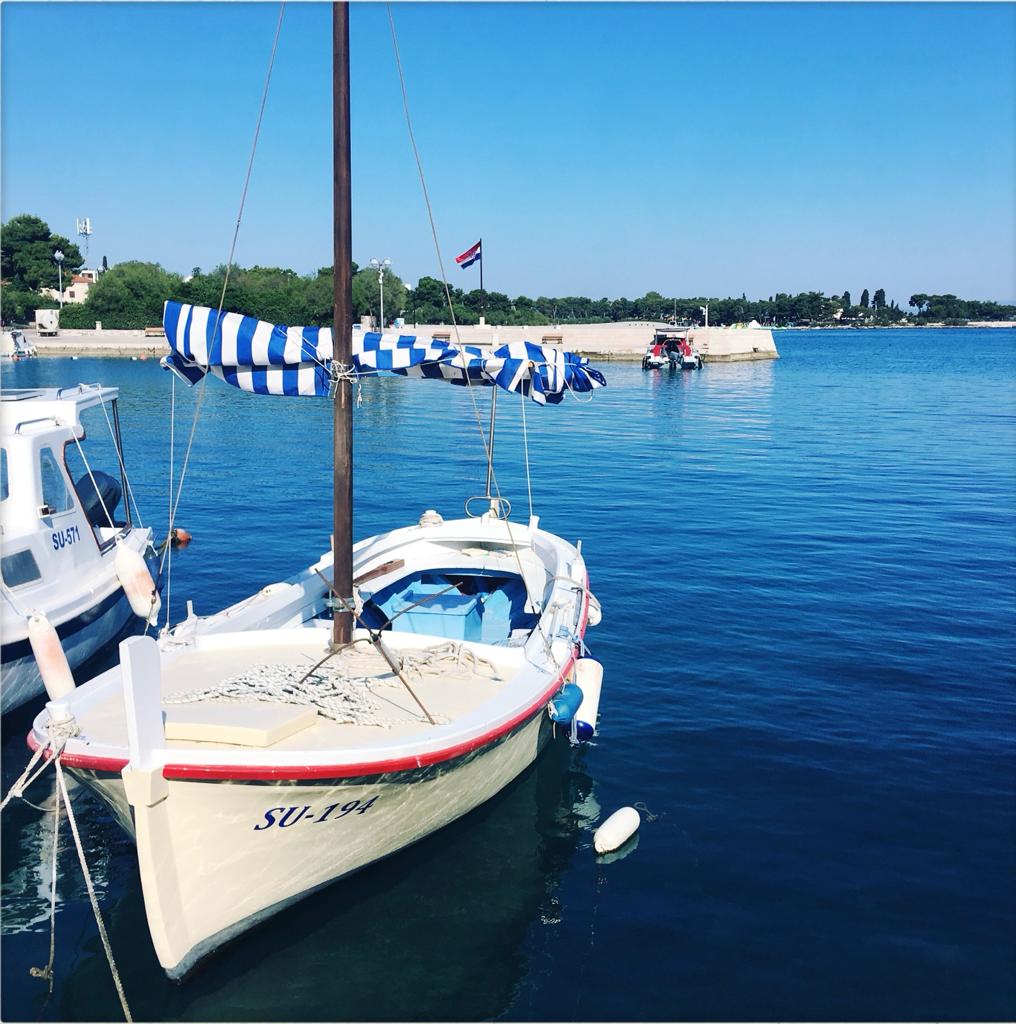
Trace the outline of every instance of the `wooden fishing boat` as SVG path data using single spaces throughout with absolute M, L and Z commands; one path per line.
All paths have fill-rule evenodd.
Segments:
M 62 764 L 100 796 L 136 841 L 149 926 L 160 962 L 172 978 L 182 977 L 202 956 L 292 901 L 422 838 L 493 796 L 533 761 L 555 728 L 546 707 L 568 682 L 582 688 L 584 705 L 567 721 L 595 723 L 600 668 L 593 659 L 578 657 L 591 613 L 585 565 L 577 548 L 545 531 L 489 516 L 446 522 L 429 512 L 420 523 L 357 544 L 354 565 L 362 609 L 348 646 L 314 669 L 329 654 L 332 622 L 321 574 L 332 556 L 248 606 L 228 609 L 208 624 L 189 619 L 160 642 L 140 637 L 123 642 L 120 665 L 86 684 L 38 717 L 29 744 L 46 743 L 52 718 L 74 717 L 77 731 L 63 747 Z M 274 614 L 285 626 L 243 629 L 243 616 L 263 622 Z
M 586 653 L 584 633 L 600 617 L 579 543 L 571 543 L 540 528 L 538 517 L 514 523 L 492 473 L 496 395 L 500 392 L 545 407 L 604 384 L 585 358 L 527 343 L 486 350 L 430 339 L 367 333 L 353 341 L 349 268 L 348 11 L 338 3 L 334 7 L 335 183 L 335 315 L 333 329 L 278 326 L 219 310 L 167 302 L 164 321 L 171 352 L 163 364 L 193 384 L 210 374 L 251 393 L 326 397 L 334 404 L 334 533 L 332 550 L 301 573 L 205 620 L 191 615 L 159 638 L 136 637 L 122 643 L 119 666 L 51 701 L 34 723 L 29 745 L 55 744 L 63 765 L 104 800 L 136 842 L 147 919 L 159 961 L 171 977 L 180 978 L 213 949 L 297 900 L 424 837 L 487 801 L 530 765 L 556 730 L 575 743 L 590 738 L 595 728 L 603 668 Z M 486 489 L 478 514 L 448 521 L 429 508 L 411 525 L 352 544 L 352 398 L 363 378 L 381 373 L 446 381 L 492 396 Z

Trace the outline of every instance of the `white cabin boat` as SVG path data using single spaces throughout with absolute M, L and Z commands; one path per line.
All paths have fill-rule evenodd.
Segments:
M 642 369 L 659 369 L 667 366 L 685 369 L 702 369 L 702 356 L 692 342 L 690 336 L 690 328 L 660 328 L 655 331 L 653 339 L 649 344 L 642 360 Z
M 0 331 L 0 360 L 16 361 L 37 355 L 37 351 L 34 345 L 29 342 L 22 331 L 15 328 Z
M 126 480 L 118 422 L 117 389 L 96 384 L 62 388 L 4 390 L 0 403 L 0 530 L 2 538 L 0 627 L 2 631 L 0 706 L 4 713 L 42 694 L 43 683 L 36 657 L 40 643 L 47 656 L 61 660 L 56 641 L 71 672 L 120 634 L 133 614 L 131 596 L 124 589 L 124 578 L 132 594 L 141 560 L 152 555 L 152 530 L 135 525 L 136 509 L 125 490 Z M 158 598 L 155 594 L 149 611 L 158 613 Z

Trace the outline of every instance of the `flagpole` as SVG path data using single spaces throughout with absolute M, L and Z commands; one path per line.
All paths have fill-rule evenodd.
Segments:
M 480 246 L 480 279 L 481 301 L 481 316 L 485 317 L 485 295 L 483 281 L 483 266 L 484 262 L 482 250 L 482 236 L 479 240 Z

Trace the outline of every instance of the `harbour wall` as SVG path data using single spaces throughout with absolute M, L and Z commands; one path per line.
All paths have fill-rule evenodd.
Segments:
M 428 337 L 445 335 L 453 342 L 458 338 L 464 344 L 494 346 L 523 340 L 551 344 L 604 361 L 640 361 L 656 329 L 669 325 L 647 321 L 629 321 L 619 323 L 573 324 L 538 326 L 504 326 L 484 325 L 460 326 L 457 330 L 446 324 L 408 324 L 401 328 L 402 333 Z M 165 338 L 146 336 L 143 330 L 113 330 L 75 329 L 61 331 L 54 337 L 39 337 L 35 331 L 26 331 L 26 339 L 36 346 L 40 355 L 67 356 L 94 355 L 98 356 L 155 357 L 169 352 Z M 766 329 L 709 327 L 692 329 L 691 336 L 706 362 L 725 362 L 779 358 L 771 330 Z
M 694 329 L 690 333 L 691 342 L 699 349 L 704 362 L 727 362 L 774 359 L 779 358 L 772 331 L 766 328 L 747 328 L 711 327 Z
M 657 329 L 671 327 L 666 323 L 647 321 L 626 321 L 617 323 L 571 324 L 540 326 L 459 326 L 458 336 L 464 344 L 496 345 L 525 340 L 556 345 L 570 351 L 605 360 L 641 360 Z M 691 337 L 706 362 L 727 362 L 780 358 L 771 331 L 766 328 L 739 328 L 712 327 L 691 329 Z M 445 334 L 454 342 L 456 334 L 455 329 L 445 324 L 421 324 L 416 327 L 407 324 L 403 332 L 429 336 Z

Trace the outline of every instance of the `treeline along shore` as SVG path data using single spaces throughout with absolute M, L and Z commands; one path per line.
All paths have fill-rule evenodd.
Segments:
M 754 321 L 768 327 L 821 326 L 961 325 L 971 321 L 1013 321 L 1016 325 L 1016 305 L 959 298 L 954 295 L 913 294 L 904 310 L 881 289 L 862 291 L 855 304 L 849 291 L 828 295 L 821 292 L 779 293 L 767 298 L 669 297 L 653 290 L 638 298 L 536 297 L 450 288 L 456 323 L 474 326 L 482 315 L 488 324 L 509 326 L 646 321 L 702 325 L 707 307 L 709 325 L 719 326 Z M 168 298 L 218 308 L 227 267 L 181 275 L 150 262 L 128 261 L 105 269 L 106 259 L 84 302 L 64 304 L 60 326 L 65 329 L 103 328 L 117 330 L 143 329 L 161 323 L 163 302 Z M 65 288 L 85 263 L 79 248 L 68 239 L 51 233 L 44 220 L 21 214 L 4 224 L 0 244 L 2 248 L 3 317 L 6 322 L 29 322 L 38 309 L 57 307 L 60 277 Z M 324 326 L 332 322 L 332 267 L 305 276 L 287 268 L 233 266 L 230 270 L 224 308 L 275 323 Z M 388 270 L 384 278 L 384 306 L 386 322 L 400 316 L 409 324 L 438 324 L 451 322 L 443 283 L 433 277 L 423 276 L 413 288 Z M 380 316 L 378 271 L 353 264 L 353 301 L 355 316 Z M 57 250 L 64 254 L 60 270 L 52 256 Z

